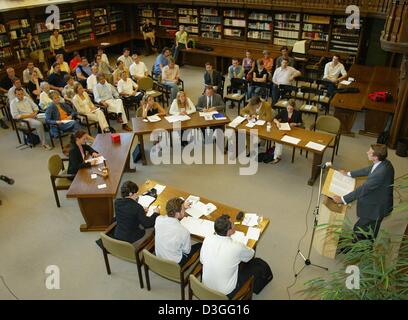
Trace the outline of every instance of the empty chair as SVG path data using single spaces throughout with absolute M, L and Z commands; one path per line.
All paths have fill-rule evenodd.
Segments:
M 162 93 L 159 91 L 154 89 L 156 88 L 155 83 L 153 79 L 149 77 L 144 77 L 140 79 L 139 79 L 138 83 L 139 89 L 140 90 L 146 93 L 147 92 L 149 92 L 149 95 L 153 96 L 155 98 L 161 98 L 162 100 Z
M 333 116 L 327 115 L 321 115 L 323 116 L 319 116 L 316 122 L 315 129 L 316 132 L 321 132 L 332 135 L 334 139 L 331 142 L 328 147 L 333 148 L 333 152 L 332 154 L 331 161 L 333 162 L 335 153 L 338 154 L 338 151 L 341 133 L 340 131 L 341 127 L 341 123 L 339 119 Z
M 279 108 L 282 109 L 286 108 L 287 102 L 288 100 L 296 97 L 297 89 L 295 86 L 282 84 L 280 85 L 279 86 L 279 92 L 280 96 L 278 101 L 273 107 Z
M 182 267 L 176 262 L 158 257 L 147 249 L 152 249 L 147 247 L 143 249 L 144 265 L 147 289 L 150 291 L 151 287 L 150 286 L 149 270 L 150 270 L 163 277 L 169 280 L 176 282 L 180 284 L 181 294 L 181 299 L 185 301 L 185 288 L 188 283 L 188 277 L 193 269 L 197 263 L 199 259 L 199 251 L 196 252 Z
M 48 161 L 48 168 L 50 175 L 51 182 L 56 202 L 58 208 L 60 204 L 57 190 L 68 190 L 72 182 L 74 175 L 68 174 L 66 173 L 66 169 L 64 167 L 63 161 L 69 161 L 67 158 L 62 158 L 58 155 L 52 155 Z
M 139 247 L 135 248 L 132 244 L 128 242 L 115 239 L 110 236 L 113 232 L 116 226 L 116 222 L 113 222 L 104 232 L 100 233 L 101 238 L 102 242 L 102 248 L 106 269 L 109 276 L 111 272 L 108 256 L 110 254 L 118 258 L 125 260 L 129 262 L 136 263 L 138 274 L 140 287 L 143 288 L 144 286 L 142 275 L 143 256 L 141 252 L 154 238 L 154 234 L 143 242 Z

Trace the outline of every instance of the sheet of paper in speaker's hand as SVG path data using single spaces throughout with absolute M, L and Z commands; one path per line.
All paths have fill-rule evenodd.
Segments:
M 319 144 L 311 141 L 307 143 L 306 146 L 307 147 L 318 151 L 322 151 L 325 147 L 324 145 L 320 144 Z
M 351 84 L 351 81 L 344 80 L 340 82 L 340 84 L 344 85 L 348 85 L 347 86 Z
M 151 217 L 155 212 L 155 210 L 160 206 L 150 206 L 148 209 L 148 211 L 146 215 L 147 217 Z
M 243 232 L 239 231 L 235 231 L 233 235 L 231 237 L 234 241 L 239 242 L 245 245 L 247 245 L 248 239 Z
M 157 183 L 154 187 L 154 189 L 156 189 L 158 195 L 162 193 L 166 187 L 166 186 L 158 184 Z
M 301 140 L 302 139 L 300 139 L 286 135 L 280 140 L 282 141 L 293 144 L 297 145 Z
M 144 207 L 144 208 L 148 208 L 156 199 L 154 197 L 147 195 L 142 195 L 138 197 L 138 203 Z
M 291 127 L 290 127 L 289 123 L 280 123 L 278 127 L 279 130 L 284 131 L 291 131 Z
M 96 165 L 98 165 L 103 164 L 104 160 L 107 160 L 102 156 L 98 156 L 100 157 L 92 158 L 85 160 L 86 163 L 88 163 L 94 160 L 96 160 Z
M 248 238 L 253 240 L 258 241 L 260 236 L 261 230 L 260 228 L 249 227 L 246 235 Z

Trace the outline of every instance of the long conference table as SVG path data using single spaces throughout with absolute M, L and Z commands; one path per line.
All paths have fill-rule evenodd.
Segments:
M 348 86 L 339 85 L 339 87 L 351 87 L 359 89 L 360 93 L 337 93 L 331 101 L 331 105 L 335 108 L 334 115 L 340 120 L 342 125 L 342 134 L 353 136 L 352 128 L 358 112 L 366 111 L 365 116 L 365 128 L 359 133 L 376 136 L 384 130 L 387 120 L 389 115 L 395 112 L 397 97 L 397 93 L 399 82 L 399 69 L 380 66 L 375 67 L 353 64 L 348 73 L 348 76 L 352 77 L 356 80 Z M 377 91 L 390 91 L 393 97 L 393 102 L 373 102 L 368 98 L 368 94 Z
M 278 142 L 298 149 L 302 149 L 313 154 L 313 159 L 311 171 L 311 175 L 308 181 L 308 185 L 313 185 L 320 173 L 319 165 L 322 163 L 323 155 L 333 138 L 331 135 L 296 127 L 289 131 L 280 131 L 274 123 L 270 132 L 267 131 L 266 124 L 262 126 L 256 126 L 258 137 L 264 140 Z M 144 141 L 143 135 L 150 134 L 155 130 L 160 130 L 172 131 L 174 126 L 163 118 L 158 122 L 149 122 L 141 117 L 132 118 L 132 123 L 133 129 L 139 140 L 141 146 L 141 150 L 143 165 L 147 164 L 145 152 Z M 196 112 L 190 116 L 190 120 L 181 122 L 181 130 L 187 129 L 198 128 L 226 126 L 230 123 L 230 119 L 222 120 L 213 120 L 207 121 Z M 280 140 L 286 135 L 302 140 L 297 144 L 288 143 Z M 248 135 L 252 132 L 246 125 L 248 120 L 246 120 L 235 128 L 236 132 L 239 130 L 245 130 Z M 314 142 L 324 146 L 321 151 L 305 146 L 310 142 Z
M 114 210 L 113 202 L 116 197 L 120 182 L 124 171 L 131 172 L 135 170 L 130 168 L 130 150 L 132 146 L 134 137 L 134 133 L 120 133 L 120 143 L 114 143 L 111 138 L 111 134 L 98 134 L 96 137 L 92 147 L 106 159 L 106 163 L 109 170 L 109 176 L 105 178 L 99 175 L 93 180 L 90 174 L 98 172 L 98 168 L 103 167 L 103 164 L 86 168 L 80 169 L 76 175 L 67 193 L 67 198 L 77 198 L 78 204 L 84 219 L 86 223 L 80 226 L 80 231 L 103 231 L 113 222 Z M 97 187 L 106 183 L 106 188 L 100 189 Z
M 203 216 L 202 219 L 214 221 L 219 217 L 224 214 L 228 214 L 230 216 L 230 220 L 234 223 L 235 229 L 247 235 L 248 227 L 242 224 L 237 222 L 236 216 L 240 211 L 245 212 L 244 210 L 240 210 L 223 204 L 219 202 L 213 201 L 206 198 L 200 197 L 200 201 L 204 203 L 210 203 L 214 204 L 218 208 L 208 216 Z M 162 193 L 158 195 L 156 200 L 150 205 L 155 206 L 160 206 L 160 215 L 166 215 L 165 209 L 167 201 L 173 198 L 180 197 L 186 199 L 191 193 L 186 192 L 175 188 L 171 186 L 166 185 L 166 187 Z M 257 244 L 266 230 L 270 222 L 268 218 L 264 218 L 260 221 L 256 227 L 260 229 L 260 238 L 256 241 L 252 239 L 248 239 L 247 246 L 254 249 L 256 249 Z M 164 185 L 159 182 L 151 180 L 147 180 L 143 185 L 139 186 L 139 195 L 153 188 L 157 184 Z M 195 236 L 196 239 L 201 240 L 203 239 L 201 237 Z

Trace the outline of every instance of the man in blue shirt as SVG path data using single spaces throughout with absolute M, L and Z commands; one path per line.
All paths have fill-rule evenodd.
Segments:
M 82 85 L 85 89 L 86 87 L 86 81 L 88 77 L 92 74 L 91 66 L 88 61 L 86 57 L 82 57 L 81 59 L 81 63 L 79 64 L 78 65 L 76 69 L 76 73 L 78 80 Z
M 154 66 L 154 72 L 153 76 L 156 77 L 162 73 L 162 71 L 163 67 L 168 65 L 168 59 L 171 55 L 171 51 L 168 47 L 164 47 L 161 54 L 158 55 L 155 61 Z

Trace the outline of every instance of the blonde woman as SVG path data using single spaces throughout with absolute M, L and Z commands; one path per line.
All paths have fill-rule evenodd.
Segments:
M 192 102 L 187 96 L 185 92 L 183 91 L 179 91 L 176 97 L 173 101 L 170 108 L 169 113 L 171 115 L 187 115 L 196 112 L 196 110 L 195 106 Z
M 74 90 L 75 94 L 73 98 L 72 97 L 72 102 L 77 112 L 80 113 L 85 114 L 90 120 L 98 122 L 100 127 L 103 132 L 110 132 L 108 124 L 103 111 L 95 107 L 86 91 L 80 83 L 76 83 L 74 86 Z
M 164 108 L 158 103 L 154 101 L 154 97 L 150 95 L 145 95 L 143 98 L 141 103 L 142 107 L 142 116 L 143 118 L 147 118 L 149 116 L 155 115 L 162 116 L 166 115 L 166 112 Z

